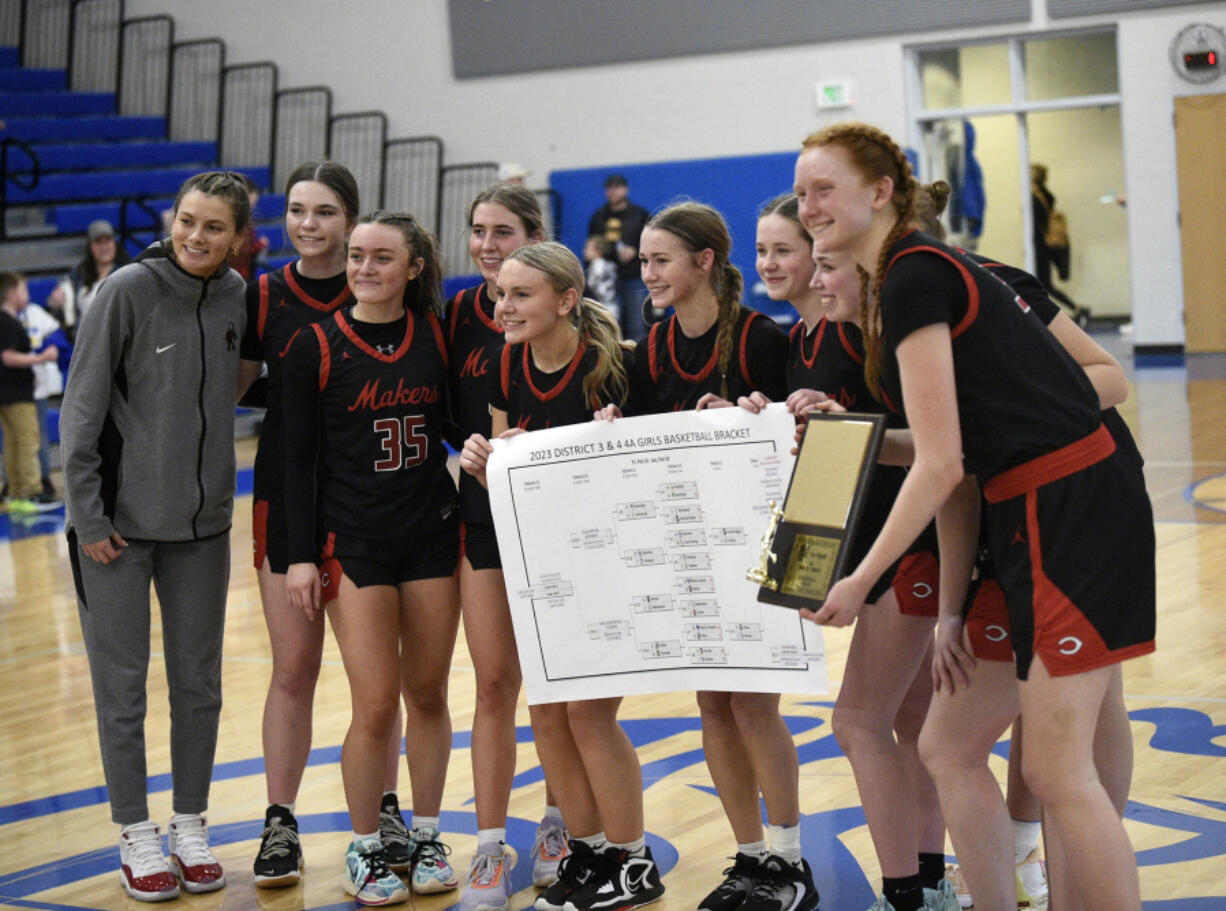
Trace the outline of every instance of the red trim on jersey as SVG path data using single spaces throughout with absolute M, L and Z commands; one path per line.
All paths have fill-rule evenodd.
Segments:
M 500 353 L 500 382 L 503 398 L 509 400 L 509 378 L 511 345 L 504 345 Z
M 352 343 L 366 354 L 378 360 L 391 363 L 396 361 L 405 354 L 411 345 L 415 322 L 414 314 L 406 309 L 406 329 L 404 337 L 396 350 L 390 355 L 384 354 L 364 341 L 356 332 L 346 319 L 341 311 L 337 311 L 334 318 L 341 330 Z
M 886 273 L 903 256 L 918 252 L 928 252 L 933 253 L 948 261 L 958 269 L 966 286 L 968 295 L 968 305 L 966 313 L 958 323 L 951 328 L 951 338 L 957 338 L 971 326 L 977 317 L 979 309 L 979 289 L 972 275 L 965 265 L 946 251 L 936 247 L 928 246 L 920 246 L 901 251 L 892 258 L 886 268 Z
M 466 304 L 466 296 L 475 295 L 479 292 L 480 286 L 475 286 L 458 293 L 453 297 L 448 329 L 448 338 L 449 344 L 454 344 L 454 338 L 459 318 L 460 312 Z
M 440 323 L 435 313 L 431 311 L 427 311 L 427 320 L 434 334 L 437 345 L 445 366 L 449 366 L 449 350 L 444 338 L 444 334 Z
M 260 499 L 254 501 L 252 511 L 253 533 L 254 567 L 257 571 L 262 568 L 267 554 L 267 532 L 268 516 L 270 504 L 268 500 Z
M 675 334 L 678 321 L 675 315 L 669 321 L 667 340 L 668 353 L 675 369 L 680 377 L 688 382 L 695 383 L 705 380 L 714 370 L 718 362 L 719 348 L 717 343 L 714 347 L 708 362 L 698 374 L 689 374 L 684 371 L 678 361 L 675 352 Z
M 350 291 L 347 285 L 343 288 L 333 300 L 328 302 L 319 301 L 305 292 L 294 276 L 293 262 L 283 267 L 283 275 L 288 286 L 294 294 L 301 302 L 314 309 L 328 313 L 334 311 L 350 297 Z
M 320 350 L 319 386 L 320 392 L 326 387 L 330 376 L 330 349 L 325 335 L 321 326 L 317 322 L 310 325 L 317 338 Z
M 545 402 L 556 398 L 568 386 L 574 375 L 586 350 L 586 343 L 581 342 L 564 375 L 551 389 L 543 392 L 537 388 L 532 379 L 529 358 L 529 344 L 523 345 L 523 368 L 526 381 L 529 387 L 538 400 Z
M 659 367 L 657 353 L 658 346 L 657 331 L 662 324 L 657 322 L 650 329 L 647 341 L 649 364 L 649 372 L 653 383 L 659 381 Z
M 257 335 L 262 343 L 264 338 L 264 334 L 267 317 L 269 297 L 269 275 L 266 273 L 260 276 L 258 280 L 259 300 L 259 305 L 257 325 Z
M 761 312 L 751 310 L 743 326 L 740 339 L 739 359 L 741 371 L 743 377 L 751 388 L 754 386 L 748 367 L 747 356 L 747 338 L 750 327 L 754 319 L 761 316 Z M 718 344 L 715 349 L 718 353 Z
M 1105 426 L 1101 424 L 1094 432 L 1070 444 L 996 475 L 983 485 L 983 493 L 989 503 L 998 503 L 1011 499 L 1077 472 L 1110 456 L 1116 449 L 1115 441 Z
M 845 333 L 844 324 L 840 322 L 837 325 L 837 331 L 845 351 L 855 364 L 864 364 L 864 357 L 855 348 Z
M 483 323 L 489 328 L 500 333 L 504 332 L 503 328 L 496 323 L 493 314 L 493 307 L 494 303 L 488 296 L 488 287 L 485 283 L 477 287 L 477 293 L 473 303 L 474 310 Z M 481 302 L 482 298 L 489 300 L 491 307 L 491 312 L 488 316 L 481 306 Z
M 802 321 L 797 322 L 792 329 L 792 333 L 802 332 L 799 348 L 800 356 L 804 366 L 811 369 L 814 365 L 828 322 L 825 317 L 821 317 L 815 331 L 815 338 L 811 356 L 806 356 L 804 351 L 805 339 L 804 329 L 805 325 Z
M 279 358 L 284 358 L 290 349 L 298 335 L 301 331 L 303 327 L 298 327 L 294 332 L 283 350 L 277 354 Z

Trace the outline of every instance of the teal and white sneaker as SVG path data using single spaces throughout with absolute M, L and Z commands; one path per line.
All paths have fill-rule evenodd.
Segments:
M 451 848 L 440 841 L 438 829 L 431 827 L 414 828 L 411 833 L 412 851 L 409 879 L 413 892 L 420 894 L 430 894 L 448 891 L 456 888 L 458 884 L 456 874 L 446 858 L 451 852 Z
M 569 852 L 568 834 L 560 819 L 553 819 L 546 817 L 538 827 L 532 848 L 533 866 L 533 881 L 535 886 L 545 888 L 557 881 L 559 865 Z
M 923 889 L 925 911 L 963 911 L 953 883 L 946 879 L 941 879 L 936 890 L 925 888 Z
M 348 848 L 345 861 L 346 870 L 343 885 L 346 892 L 354 896 L 359 904 L 373 906 L 394 904 L 406 901 L 409 896 L 408 889 L 398 876 L 390 870 L 385 849 L 378 838 L 367 838 L 361 842 L 353 841 Z

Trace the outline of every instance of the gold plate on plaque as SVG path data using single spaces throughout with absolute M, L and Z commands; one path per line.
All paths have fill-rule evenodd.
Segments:
M 824 600 L 831 584 L 833 573 L 841 542 L 839 538 L 835 538 L 798 533 L 793 540 L 790 557 L 780 590 L 786 594 L 820 601 Z
M 847 571 L 849 548 L 863 505 L 884 434 L 886 418 L 881 414 L 813 413 L 809 416 L 782 510 L 775 503 L 771 503 L 771 520 L 763 535 L 759 563 L 745 575 L 759 586 L 758 601 L 816 611 L 823 603 L 831 585 Z

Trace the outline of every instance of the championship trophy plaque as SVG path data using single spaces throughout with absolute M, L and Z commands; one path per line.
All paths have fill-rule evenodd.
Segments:
M 761 564 L 747 572 L 747 578 L 759 585 L 758 601 L 800 609 L 818 610 L 824 602 L 830 587 L 844 574 L 852 540 L 885 433 L 885 415 L 810 412 L 783 508 L 771 503 L 771 520 L 762 539 Z

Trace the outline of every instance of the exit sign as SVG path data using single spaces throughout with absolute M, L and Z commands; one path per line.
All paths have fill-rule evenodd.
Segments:
M 854 103 L 852 80 L 848 79 L 840 79 L 820 82 L 816 86 L 816 101 L 818 109 L 824 110 L 851 107 Z

